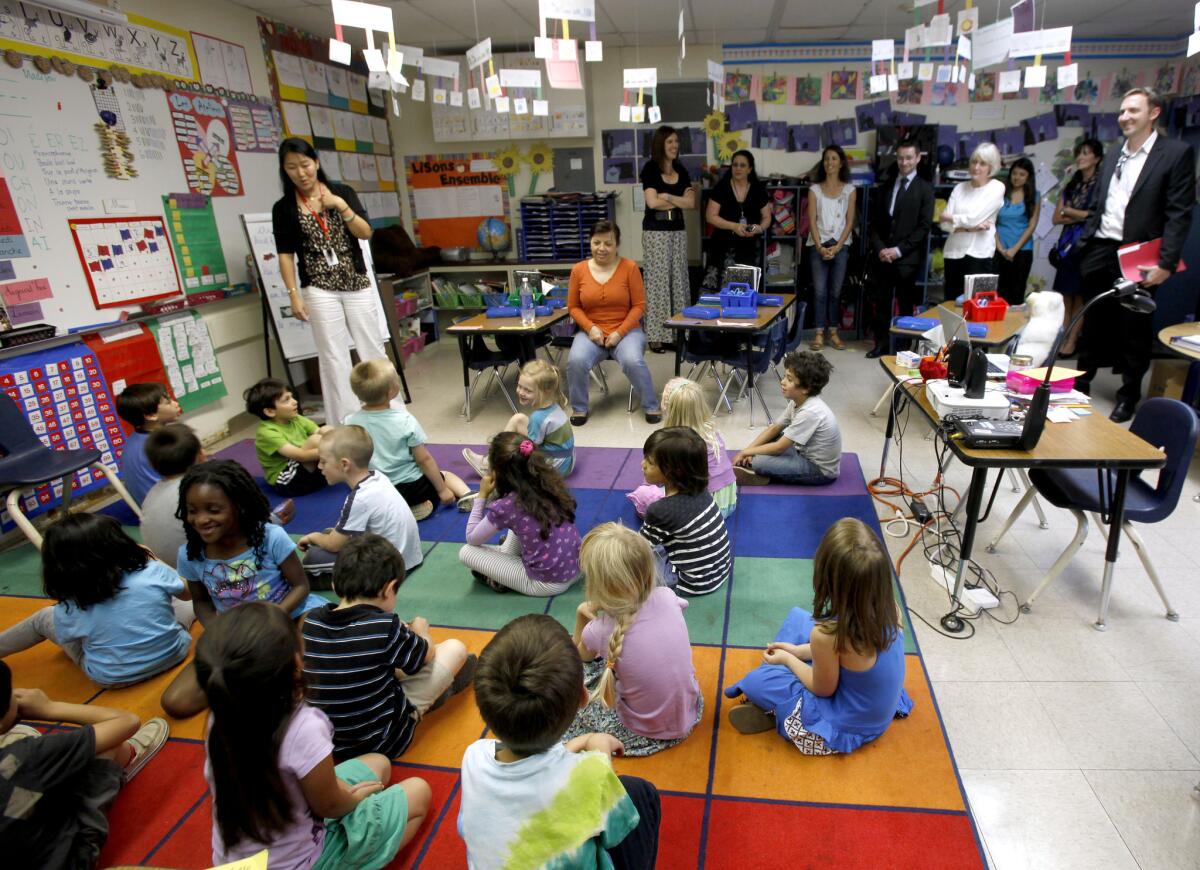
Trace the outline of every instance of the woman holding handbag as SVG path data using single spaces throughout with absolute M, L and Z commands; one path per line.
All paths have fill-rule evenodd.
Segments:
M 1064 189 L 1055 210 L 1053 223 L 1062 227 L 1061 234 L 1049 254 L 1049 260 L 1057 271 L 1053 288 L 1063 296 L 1065 308 L 1064 323 L 1070 323 L 1083 304 L 1080 270 L 1080 253 L 1077 249 L 1077 244 L 1092 210 L 1096 207 L 1098 169 L 1103 157 L 1103 146 L 1097 139 L 1089 138 L 1079 143 L 1074 150 L 1076 171 Z M 1075 354 L 1080 324 L 1065 338 L 1059 357 L 1069 357 Z

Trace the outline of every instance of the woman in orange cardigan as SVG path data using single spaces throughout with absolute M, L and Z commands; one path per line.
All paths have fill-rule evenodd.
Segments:
M 568 304 L 570 313 L 579 328 L 568 356 L 567 377 L 573 426 L 586 424 L 588 417 L 588 383 L 590 370 L 602 360 L 611 357 L 617 361 L 640 397 L 647 422 L 654 424 L 661 422 L 659 402 L 645 358 L 646 337 L 641 327 L 645 306 L 645 291 L 642 276 L 636 263 L 617 254 L 621 231 L 613 221 L 601 220 L 594 225 L 590 233 L 591 259 L 575 264 L 570 275 Z

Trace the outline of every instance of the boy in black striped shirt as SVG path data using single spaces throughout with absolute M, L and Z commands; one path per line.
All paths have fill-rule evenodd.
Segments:
M 403 753 L 411 743 L 418 720 L 472 683 L 476 659 L 459 640 L 451 639 L 435 644 L 430 637 L 428 621 L 418 616 L 406 624 L 393 612 L 405 572 L 403 557 L 389 541 L 374 533 L 356 536 L 339 552 L 334 568 L 333 586 L 342 601 L 307 612 L 301 627 L 304 644 L 304 667 L 308 702 L 324 711 L 334 726 L 334 756 L 338 761 L 375 751 L 393 758 Z

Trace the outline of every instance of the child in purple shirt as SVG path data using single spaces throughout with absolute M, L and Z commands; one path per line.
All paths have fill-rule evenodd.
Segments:
M 476 578 L 498 592 L 513 590 L 532 596 L 553 596 L 565 591 L 578 578 L 580 538 L 574 523 L 575 500 L 542 451 L 521 433 L 503 432 L 493 438 L 488 453 L 488 471 L 481 479 L 479 498 L 474 500 L 467 524 L 467 543 L 460 551 L 460 558 Z M 487 541 L 504 529 L 511 530 L 500 545 L 487 545 Z
M 692 660 L 690 641 L 683 613 L 689 604 L 667 587 L 656 585 L 655 558 L 648 542 L 637 533 L 616 523 L 605 523 L 592 530 L 583 541 L 580 558 L 585 577 L 587 598 L 578 608 L 574 640 L 585 661 L 585 681 L 591 692 L 590 701 L 577 715 L 564 740 L 589 732 L 609 733 L 621 741 L 626 756 L 646 756 L 673 746 L 688 736 L 699 721 L 704 707 Z

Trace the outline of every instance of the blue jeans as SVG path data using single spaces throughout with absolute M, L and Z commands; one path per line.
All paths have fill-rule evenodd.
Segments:
M 659 403 L 645 357 L 646 336 L 640 328 L 631 331 L 613 348 L 604 348 L 596 344 L 582 331 L 576 333 L 567 359 L 567 377 L 570 403 L 574 414 L 587 414 L 589 404 L 588 387 L 589 371 L 603 360 L 610 358 L 615 359 L 638 394 L 644 411 L 658 411 Z
M 837 477 L 829 478 L 813 463 L 793 448 L 789 448 L 784 453 L 777 455 L 752 455 L 752 469 L 755 473 L 766 476 L 781 483 L 813 486 L 826 485 L 835 481 Z
M 814 315 L 816 329 L 822 330 L 829 326 L 837 329 L 840 322 L 840 293 L 848 263 L 849 250 L 844 248 L 831 260 L 826 261 L 820 257 L 814 246 L 807 249 L 805 253 L 810 253 L 810 267 L 814 290 Z
M 678 585 L 678 577 L 668 555 L 666 548 L 660 544 L 652 545 L 652 550 L 654 554 L 657 574 L 657 584 L 673 589 Z
M 725 697 L 734 698 L 739 694 L 745 694 L 748 700 L 761 709 L 775 714 L 777 732 L 786 738 L 784 723 L 795 707 L 802 690 L 802 683 L 787 666 L 762 664 L 725 689 Z M 798 645 L 808 643 L 815 624 L 810 612 L 797 607 L 791 610 L 774 638 L 775 642 L 784 642 Z

